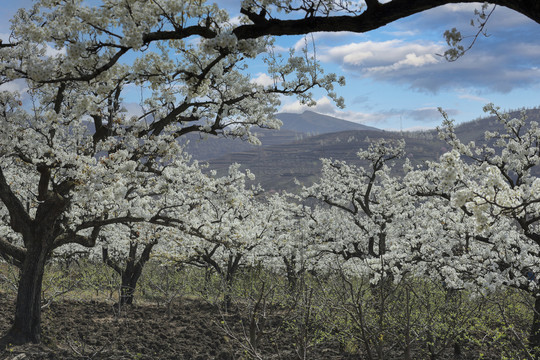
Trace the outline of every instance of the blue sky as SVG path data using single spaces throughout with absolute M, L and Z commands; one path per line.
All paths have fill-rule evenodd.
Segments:
M 488 37 L 481 36 L 473 47 L 466 55 L 455 62 L 450 63 L 439 56 L 447 48 L 443 36 L 444 31 L 455 27 L 465 35 L 473 35 L 477 30 L 469 25 L 475 10 L 480 4 L 473 5 L 447 5 L 393 23 L 375 31 L 364 34 L 340 33 L 319 33 L 312 35 L 315 41 L 317 57 L 327 72 L 333 72 L 346 77 L 348 85 L 337 89 L 339 95 L 345 97 L 346 109 L 338 109 L 320 92 L 314 93 L 319 104 L 311 110 L 385 129 L 410 129 L 431 128 L 441 124 L 441 117 L 436 108 L 441 106 L 458 122 L 471 120 L 483 115 L 482 106 L 491 101 L 503 109 L 540 106 L 540 25 L 517 13 L 502 7 L 496 9 L 487 26 Z M 9 19 L 18 7 L 31 5 L 31 0 L 8 1 L 1 0 L 0 37 L 5 39 L 9 31 Z M 301 37 L 283 37 L 276 40 L 277 45 L 284 48 L 304 46 L 305 40 Z M 293 98 L 283 98 L 281 111 L 300 112 L 306 110 Z M 255 65 L 252 70 L 254 78 L 264 79 L 264 67 Z M 230 15 L 235 16 L 239 6 L 235 0 L 225 0 L 227 7 L 233 9 Z

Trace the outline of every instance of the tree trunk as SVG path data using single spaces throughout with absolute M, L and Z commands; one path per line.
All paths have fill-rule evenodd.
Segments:
M 411 313 L 410 290 L 408 287 L 405 289 L 406 303 L 405 314 L 406 318 L 405 323 L 404 334 L 405 348 L 403 358 L 405 360 L 412 360 L 411 351 Z
M 460 359 L 462 355 L 461 345 L 460 345 L 459 341 L 456 340 L 455 344 L 454 342 L 454 359 Z
M 128 257 L 126 263 L 125 268 L 121 268 L 117 261 L 109 257 L 108 248 L 103 246 L 102 251 L 102 257 L 104 262 L 121 276 L 121 284 L 119 298 L 119 305 L 129 305 L 133 304 L 134 295 L 137 283 L 142 273 L 143 268 L 150 258 L 150 255 L 153 248 L 157 241 L 154 241 L 146 244 L 138 261 L 136 260 L 138 244 L 136 241 L 131 241 Z M 138 233 L 133 232 L 138 235 Z
M 14 323 L 5 336 L 0 340 L 0 344 L 5 345 L 10 344 L 19 345 L 31 342 L 34 343 L 39 343 L 41 339 L 41 296 L 42 282 L 45 264 L 47 258 L 48 250 L 39 245 L 29 247 L 22 268 L 18 287 Z
M 236 273 L 239 267 L 240 261 L 243 255 L 241 254 L 237 254 L 235 255 L 230 255 L 228 260 L 226 272 L 225 277 L 225 287 L 224 302 L 225 312 L 228 312 L 231 306 L 232 302 L 232 295 L 233 285 L 235 278 Z
M 122 280 L 120 292 L 120 305 L 129 305 L 133 304 L 134 295 L 137 282 L 142 272 L 133 271 L 135 269 L 130 269 L 131 271 L 125 271 L 122 276 Z
M 225 313 L 226 313 L 230 310 L 232 303 L 232 290 L 234 277 L 234 273 L 227 272 L 225 278 L 224 300 L 223 304 Z
M 298 284 L 298 274 L 295 268 L 296 263 L 296 259 L 294 255 L 292 255 L 290 259 L 283 255 L 283 259 L 286 269 L 288 285 L 288 288 L 291 293 L 293 293 L 296 291 Z
M 534 310 L 533 322 L 532 323 L 531 330 L 529 338 L 529 344 L 535 355 L 535 359 L 540 357 L 540 296 L 537 295 L 535 299 Z

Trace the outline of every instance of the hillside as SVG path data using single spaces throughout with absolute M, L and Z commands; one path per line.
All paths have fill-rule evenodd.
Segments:
M 205 161 L 219 157 L 225 154 L 243 152 L 255 150 L 261 147 L 238 139 L 210 136 L 204 138 L 197 134 L 192 133 L 185 136 L 181 139 L 185 144 L 187 140 L 186 151 L 198 160 Z M 291 131 L 283 130 L 257 129 L 256 133 L 262 144 L 262 147 L 279 145 L 293 142 L 307 135 Z
M 309 111 L 300 114 L 292 113 L 280 113 L 275 116 L 283 122 L 282 128 L 278 130 L 268 129 L 256 129 L 255 132 L 261 141 L 263 147 L 279 145 L 291 143 L 311 136 L 349 130 L 368 130 L 381 131 L 375 128 L 332 117 L 319 114 Z M 246 142 L 235 139 L 212 136 L 203 138 L 198 134 L 189 134 L 183 138 L 184 143 L 188 139 L 187 152 L 193 155 L 195 159 L 204 161 L 220 157 L 230 153 L 239 153 L 260 150 L 260 146 L 252 145 Z
M 441 155 L 446 149 L 445 144 L 430 133 L 426 134 L 389 132 L 364 130 L 355 130 L 316 136 L 286 144 L 259 148 L 251 151 L 232 153 L 210 161 L 211 168 L 217 170 L 220 174 L 225 174 L 229 165 L 236 162 L 242 164 L 242 168 L 250 169 L 256 176 L 256 182 L 260 183 L 267 191 L 292 190 L 296 188 L 295 179 L 306 185 L 310 184 L 317 178 L 320 171 L 320 158 L 326 157 L 343 160 L 353 163 L 359 163 L 356 153 L 359 149 L 366 148 L 370 140 L 382 138 L 391 139 L 406 138 L 406 155 L 414 164 L 435 158 L 431 154 Z
M 230 164 L 237 162 L 244 168 L 250 169 L 256 176 L 256 181 L 262 185 L 267 191 L 292 190 L 297 188 L 293 179 L 298 179 L 302 184 L 309 185 L 317 178 L 321 168 L 320 161 L 322 157 L 344 160 L 353 163 L 358 163 L 357 151 L 367 147 L 370 140 L 382 138 L 390 139 L 406 139 L 406 157 L 410 159 L 413 164 L 420 164 L 427 160 L 435 160 L 449 149 L 449 145 L 438 139 L 436 130 L 417 132 L 391 132 L 376 130 L 349 130 L 347 131 L 335 132 L 309 137 L 286 143 L 260 147 L 249 150 L 225 154 L 209 161 L 211 168 L 216 170 L 220 173 L 224 174 Z M 486 130 L 497 131 L 502 129 L 492 116 L 464 123 L 456 127 L 456 133 L 462 141 L 468 142 L 472 140 L 480 143 L 484 141 L 484 134 Z M 536 109 L 527 110 L 529 121 L 540 121 L 540 110 Z M 513 112 L 512 117 L 518 117 L 520 112 Z
M 484 141 L 484 133 L 486 130 L 493 131 L 502 131 L 502 127 L 493 116 L 481 118 L 460 124 L 456 126 L 456 133 L 463 142 L 475 141 L 480 142 Z M 534 108 L 532 109 L 528 109 L 512 111 L 509 113 L 511 118 L 521 118 L 521 111 L 525 111 L 528 122 L 536 121 L 540 123 L 540 108 Z
M 302 114 L 290 113 L 280 113 L 275 116 L 283 122 L 282 130 L 287 130 L 314 135 L 351 130 L 367 130 L 380 131 L 379 129 L 372 127 L 352 122 L 329 116 L 320 114 L 310 111 L 306 111 Z

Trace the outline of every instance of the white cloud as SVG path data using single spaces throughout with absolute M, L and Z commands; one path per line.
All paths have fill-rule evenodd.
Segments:
M 341 63 L 346 68 L 360 70 L 367 73 L 374 71 L 398 70 L 407 67 L 416 67 L 441 61 L 433 54 L 444 52 L 442 45 L 431 43 L 408 43 L 397 39 L 385 41 L 379 42 L 370 41 L 353 43 L 335 47 L 323 49 L 320 59 L 323 61 L 329 61 Z
M 374 56 L 373 52 L 369 51 L 364 51 L 366 52 L 353 52 L 344 56 L 343 58 L 343 62 L 354 65 L 359 65 L 363 63 L 363 61 L 367 60 L 373 57 Z
M 13 92 L 19 93 L 23 95 L 27 93 L 28 88 L 26 83 L 25 81 L 21 79 L 16 79 L 18 80 L 11 81 L 7 83 L 0 85 L 0 91 L 4 91 Z
M 293 47 L 296 52 L 298 52 L 302 50 L 307 47 L 308 47 L 309 50 L 310 46 L 312 49 L 313 44 L 312 39 L 309 37 L 303 37 L 295 43 Z
M 279 112 L 302 113 L 307 110 L 330 116 L 363 124 L 372 124 L 386 121 L 390 117 L 397 115 L 389 112 L 371 113 L 338 110 L 330 98 L 324 96 L 315 101 L 318 103 L 314 106 L 310 107 L 297 101 L 283 105 Z
M 241 25 L 244 20 L 248 18 L 247 17 L 243 15 L 239 15 L 237 16 L 231 17 L 228 22 L 230 22 L 228 23 L 234 26 L 238 26 Z
M 429 64 L 434 64 L 439 62 L 440 60 L 435 58 L 432 54 L 424 54 L 419 56 L 414 53 L 406 54 L 405 58 L 397 62 L 387 66 L 372 67 L 367 70 L 369 72 L 385 72 L 398 71 L 402 69 L 413 67 L 420 67 Z
M 251 78 L 251 82 L 262 86 L 269 87 L 274 85 L 275 83 L 274 79 L 265 73 L 257 73 L 255 78 Z
M 281 107 L 280 112 L 297 113 L 302 113 L 307 110 L 329 115 L 335 113 L 335 109 L 331 100 L 328 97 L 324 96 L 317 100 L 316 101 L 317 105 L 313 106 L 309 106 L 305 104 L 301 104 L 298 100 L 291 103 L 286 104 Z
M 287 53 L 289 52 L 289 48 L 277 44 L 273 44 L 268 50 L 269 52 L 271 51 L 275 53 Z
M 326 47 L 319 50 L 319 59 L 325 62 L 337 63 L 347 72 L 376 80 L 405 85 L 417 90 L 435 93 L 441 89 L 452 88 L 483 88 L 498 92 L 506 93 L 515 88 L 524 88 L 537 83 L 540 79 L 540 70 L 537 66 L 540 55 L 540 41 L 520 41 L 516 39 L 501 39 L 495 42 L 491 37 L 487 39 L 480 39 L 471 50 L 455 62 L 448 62 L 442 57 L 436 55 L 444 53 L 446 47 L 440 43 L 430 42 L 407 42 L 396 39 L 378 42 L 372 41 L 358 42 L 332 47 Z
M 387 32 L 385 33 L 391 36 L 400 38 L 403 37 L 409 37 L 416 36 L 421 32 L 417 30 L 404 30 L 402 31 L 393 31 Z
M 458 90 L 458 98 L 463 99 L 479 102 L 483 104 L 486 104 L 490 102 L 490 100 L 484 97 L 479 96 L 472 93 L 469 90 L 465 89 L 462 89 Z

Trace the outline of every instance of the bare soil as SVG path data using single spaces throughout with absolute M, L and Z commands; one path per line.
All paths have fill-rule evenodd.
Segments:
M 165 308 L 149 304 L 133 305 L 120 310 L 106 302 L 62 300 L 52 304 L 42 312 L 42 344 L 33 344 L 9 347 L 0 352 L 0 359 L 12 360 L 49 359 L 187 359 L 199 360 L 210 359 L 223 360 L 246 359 L 245 351 L 234 336 L 243 339 L 243 332 L 241 324 L 241 314 L 223 316 L 219 308 L 201 300 L 184 299 L 179 303 L 174 305 L 169 318 Z M 261 342 L 261 348 L 265 359 L 292 359 L 297 358 L 292 339 L 281 338 L 273 338 L 269 336 Z M 322 344 L 310 349 L 310 359 L 348 359 L 357 358 L 338 350 L 331 344 Z M 7 331 L 13 319 L 14 305 L 14 298 L 0 292 L 0 333 Z M 225 331 L 223 324 L 223 320 L 232 327 L 232 331 Z M 286 336 L 283 332 L 278 336 Z
M 234 309 L 225 314 L 218 307 L 198 298 L 184 298 L 174 304 L 168 314 L 166 307 L 148 303 L 126 306 L 119 310 L 111 301 L 80 301 L 64 299 L 53 302 L 42 313 L 42 343 L 8 347 L 0 350 L 0 360 L 83 359 L 106 359 L 117 360 L 121 359 L 156 360 L 166 359 L 185 360 L 220 360 L 277 359 L 282 360 L 301 359 L 294 335 L 277 311 L 266 319 L 265 333 L 260 342 L 258 351 L 259 357 L 250 357 L 244 347 L 247 343 L 246 333 L 249 322 L 245 315 Z M 317 339 L 308 349 L 306 359 L 315 360 L 336 360 L 363 359 L 367 357 L 355 351 L 348 351 L 334 339 L 341 336 L 335 333 L 324 339 Z M 502 358 L 500 353 L 471 346 L 460 356 L 455 355 L 451 347 L 437 358 L 443 360 L 467 360 L 478 359 L 493 360 Z M 0 291 L 0 334 L 6 333 L 13 320 L 15 297 Z M 390 351 L 385 354 L 385 359 L 403 359 L 403 351 Z M 414 351 L 413 359 L 429 359 L 428 353 L 417 347 Z M 518 348 L 519 343 L 510 346 Z

